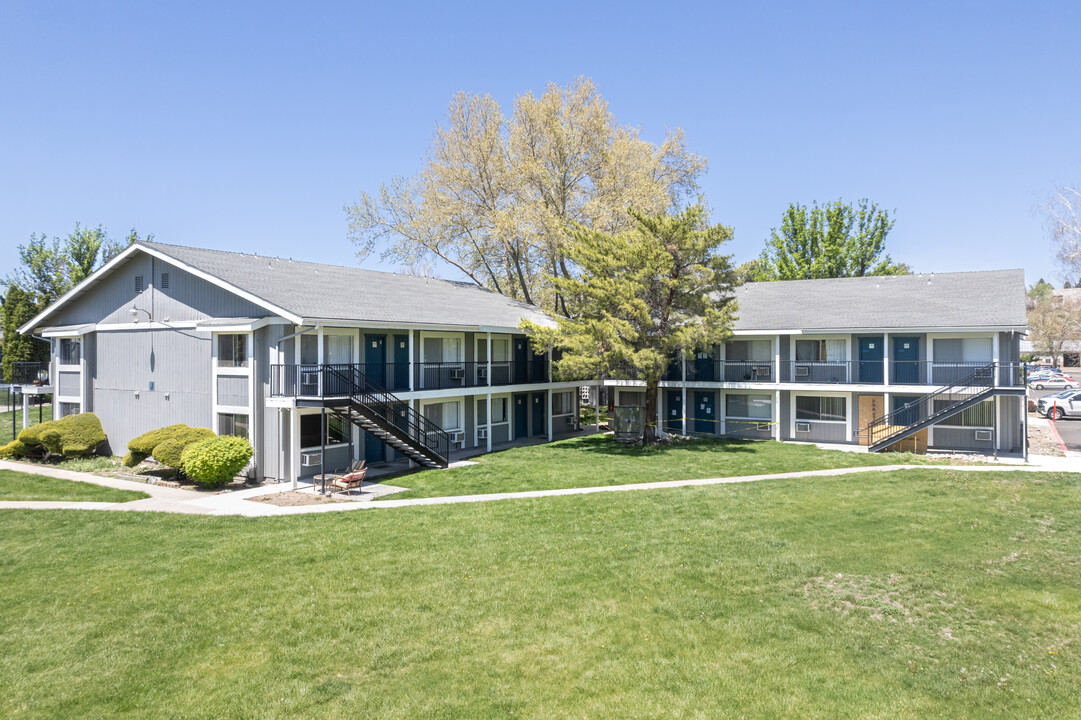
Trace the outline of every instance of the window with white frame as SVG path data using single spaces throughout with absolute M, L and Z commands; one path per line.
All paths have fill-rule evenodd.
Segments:
M 463 358 L 463 352 L 462 337 L 436 337 L 426 336 L 423 340 L 423 362 L 428 363 L 453 362 L 461 362 Z
M 552 392 L 552 415 L 558 415 L 573 414 L 575 411 L 574 394 L 571 390 L 564 392 Z
M 236 436 L 245 438 L 249 438 L 249 416 L 245 414 L 234 414 L 220 413 L 218 416 L 219 435 L 226 436 Z
M 326 445 L 345 444 L 348 440 L 348 425 L 344 419 L 333 415 L 326 415 L 326 423 L 321 422 L 324 416 L 320 414 L 309 414 L 300 416 L 300 439 L 302 448 L 316 448 L 321 446 L 324 436 Z
M 59 343 L 58 363 L 64 365 L 79 365 L 81 358 L 81 338 L 61 338 Z
M 218 354 L 217 363 L 218 367 L 247 367 L 248 362 L 247 343 L 247 336 L 243 334 L 219 334 L 218 339 Z
M 951 427 L 965 427 L 988 428 L 993 427 L 994 404 L 992 400 L 986 400 L 976 405 L 937 423 L 936 426 Z M 953 401 L 948 398 L 933 400 L 933 412 L 937 413 L 947 408 Z
M 326 364 L 348 364 L 352 363 L 353 351 L 353 337 L 349 335 L 335 334 L 326 334 L 324 337 L 324 355 Z
M 813 421 L 846 422 L 846 398 L 829 396 L 796 396 L 796 419 L 802 421 Z
M 991 338 L 936 338 L 933 342 L 933 354 L 935 362 L 946 363 L 958 363 L 991 362 L 993 353 L 993 342 Z
M 492 342 L 491 359 L 493 363 L 500 362 L 507 362 L 509 358 L 509 340 L 506 338 L 493 338 Z M 477 346 L 477 361 L 483 363 L 487 362 L 487 338 L 479 338 Z
M 60 402 L 59 405 L 60 417 L 66 417 L 71 415 L 80 414 L 80 403 L 70 402 Z
M 318 336 L 315 334 L 306 334 L 300 336 L 300 363 L 307 365 L 319 364 L 318 343 Z
M 491 425 L 506 423 L 508 417 L 507 412 L 508 398 L 504 397 L 495 397 L 491 398 L 492 418 Z M 483 398 L 477 400 L 477 426 L 479 427 L 487 425 L 487 400 Z
M 837 362 L 844 361 L 846 345 L 844 339 L 797 339 L 795 343 L 796 362 Z
M 445 431 L 462 430 L 461 405 L 460 401 L 444 401 L 446 402 L 430 403 L 424 406 L 423 413 L 424 417 Z
M 726 394 L 725 399 L 725 409 L 726 417 L 762 420 L 770 420 L 772 416 L 772 400 L 770 396 L 766 395 L 740 394 Z
M 639 391 L 620 390 L 618 393 L 618 405 L 623 407 L 638 406 L 645 406 L 645 392 Z
M 772 359 L 773 354 L 772 347 L 773 341 L 769 339 L 757 339 L 753 340 L 738 340 L 727 343 L 725 351 L 726 360 L 730 362 L 764 362 Z

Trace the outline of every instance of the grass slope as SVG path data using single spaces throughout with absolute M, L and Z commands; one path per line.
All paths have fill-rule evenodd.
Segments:
M 593 435 L 550 443 L 511 449 L 474 458 L 478 464 L 435 472 L 428 471 L 387 479 L 388 483 L 409 487 L 410 491 L 387 497 L 392 499 L 596 486 L 631 483 L 790 472 L 808 470 L 895 464 L 928 464 L 934 462 L 923 455 L 904 453 L 870 454 L 821 449 L 815 446 L 770 441 L 702 440 L 650 447 L 620 445 L 609 435 Z
M 9 470 L 0 470 L 0 501 L 28 501 L 32 500 L 55 501 L 83 501 L 124 502 L 149 497 L 146 493 L 111 488 L 80 482 Z
M 780 480 L 744 485 L 264 519 L 63 511 L 0 512 L 0 716 L 22 718 L 346 718 L 658 718 L 1008 718 L 1061 717 L 1076 712 L 1081 680 L 1081 476 L 930 469 L 850 477 Z

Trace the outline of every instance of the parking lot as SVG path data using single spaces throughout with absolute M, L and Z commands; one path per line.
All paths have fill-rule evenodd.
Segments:
M 1081 417 L 1076 416 L 1064 418 L 1055 424 L 1055 428 L 1070 451 L 1081 452 Z M 1028 394 L 1030 399 L 1036 401 L 1040 398 L 1060 392 L 1060 390 L 1036 390 L 1030 388 Z

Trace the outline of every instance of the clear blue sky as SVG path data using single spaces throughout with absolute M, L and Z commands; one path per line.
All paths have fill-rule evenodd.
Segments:
M 889 251 L 921 272 L 1025 267 L 1030 284 L 1042 275 L 1059 284 L 1046 234 L 1032 208 L 1058 183 L 1081 183 L 1081 94 L 1077 90 L 1081 4 L 1075 2 L 629 3 L 395 3 L 71 2 L 4 0 L 0 4 L 0 268 L 7 272 L 30 233 L 65 234 L 77 220 L 122 235 L 133 225 L 167 242 L 356 265 L 341 206 L 396 174 L 414 173 L 453 92 L 489 93 L 508 108 L 517 94 L 584 75 L 593 77 L 617 118 L 659 141 L 666 127 L 683 126 L 689 146 L 711 163 L 703 188 L 717 220 L 736 228 L 731 251 L 739 261 L 755 256 L 788 203 L 868 198 L 898 213 Z

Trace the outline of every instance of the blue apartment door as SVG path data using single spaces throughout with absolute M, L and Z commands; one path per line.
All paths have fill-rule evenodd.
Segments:
M 517 394 L 513 396 L 514 404 L 514 439 L 520 439 L 528 436 L 528 394 Z
M 717 427 L 714 404 L 714 392 L 708 392 L 696 391 L 694 394 L 694 429 L 695 433 L 704 434 L 714 434 Z
M 532 397 L 532 422 L 533 420 L 532 435 L 538 435 L 547 434 L 547 428 L 545 420 L 546 416 L 546 398 L 545 393 L 534 393 Z
M 859 341 L 859 357 L 860 361 L 859 374 L 859 382 L 876 384 L 883 382 L 883 337 L 861 337 Z
M 698 352 L 695 357 L 694 364 L 694 378 L 687 378 L 699 381 L 710 381 L 714 380 L 714 360 L 712 354 L 704 352 Z
M 528 344 L 526 338 L 514 338 L 513 360 L 514 366 L 512 375 L 515 383 L 523 383 L 527 382 L 528 377 Z
M 907 426 L 916 423 L 920 418 L 921 409 L 919 405 L 914 404 L 910 407 L 905 407 L 919 400 L 920 396 L 893 395 L 891 398 L 892 405 L 891 412 L 895 415 L 891 420 L 890 424 L 896 426 Z
M 365 373 L 370 381 L 385 388 L 386 382 L 385 368 L 386 362 L 386 337 L 382 335 L 365 335 Z
M 385 446 L 381 439 L 376 436 L 372 433 L 365 431 L 364 434 L 365 438 L 364 447 L 364 459 L 368 464 L 377 463 L 382 463 L 385 459 Z
M 919 384 L 919 337 L 895 337 L 893 341 L 893 375 L 892 382 L 900 384 Z
M 682 419 L 683 415 L 682 400 L 682 391 L 678 390 L 668 390 L 666 407 L 667 411 L 665 418 L 665 428 L 668 433 L 682 433 Z
M 409 388 L 409 344 L 407 335 L 393 335 L 394 346 L 393 351 L 394 364 L 393 369 L 393 390 L 404 390 Z

